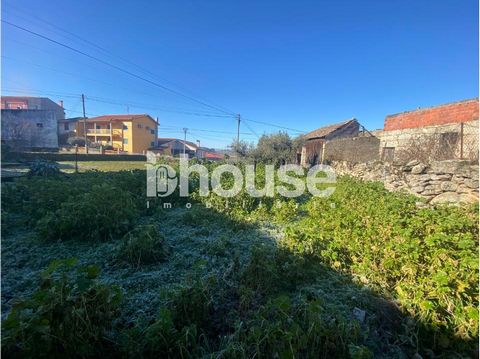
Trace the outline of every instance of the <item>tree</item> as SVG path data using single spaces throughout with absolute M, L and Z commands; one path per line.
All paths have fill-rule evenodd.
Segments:
M 288 163 L 296 163 L 296 155 L 299 144 L 297 138 L 294 142 L 286 132 L 279 132 L 268 135 L 262 135 L 259 140 L 256 148 L 254 152 L 254 158 L 259 161 L 268 164 L 273 164 L 277 166 Z
M 234 140 L 230 146 L 229 146 L 233 154 L 234 154 L 238 157 L 243 158 L 250 157 L 254 148 L 253 144 L 245 141 L 241 140 L 240 141 Z

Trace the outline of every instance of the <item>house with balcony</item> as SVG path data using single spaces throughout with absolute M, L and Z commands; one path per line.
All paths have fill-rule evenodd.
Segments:
M 84 137 L 86 132 L 87 142 L 94 143 L 104 146 L 110 146 L 115 150 L 131 153 L 145 153 L 148 149 L 157 145 L 157 139 L 158 123 L 150 116 L 146 114 L 122 114 L 118 115 L 107 115 L 80 120 L 76 122 L 76 130 L 77 136 Z

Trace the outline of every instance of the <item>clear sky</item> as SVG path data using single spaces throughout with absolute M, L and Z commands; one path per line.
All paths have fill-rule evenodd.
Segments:
M 243 118 L 306 131 L 354 117 L 369 129 L 382 128 L 385 115 L 478 96 L 478 4 L 476 0 L 310 1 L 227 1 L 223 0 L 185 1 L 108 1 L 94 0 L 72 1 L 7 0 L 2 2 L 2 19 L 35 31 L 180 92 L 240 114 Z M 85 93 L 88 116 L 115 113 L 148 113 L 160 119 L 160 137 L 182 137 L 182 127 L 189 127 L 188 140 L 201 140 L 202 145 L 224 147 L 235 137 L 236 121 L 231 117 L 207 117 L 202 114 L 224 114 L 151 85 L 81 55 L 2 23 L 2 93 L 13 95 L 45 95 L 55 100 L 63 99 L 68 117 L 81 116 L 80 94 Z M 257 134 L 276 132 L 275 127 L 249 122 L 241 126 L 242 138 L 254 142 Z M 104 48 L 105 52 L 78 38 L 49 25 L 57 26 Z

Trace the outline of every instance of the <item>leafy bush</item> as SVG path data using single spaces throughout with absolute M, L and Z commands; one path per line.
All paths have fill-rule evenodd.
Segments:
M 350 275 L 363 284 L 374 288 L 388 298 L 396 299 L 404 310 L 419 321 L 417 340 L 421 343 L 421 347 L 438 351 L 453 350 L 474 352 L 478 334 L 478 213 L 475 208 L 469 207 L 416 208 L 413 197 L 388 192 L 379 184 L 362 182 L 346 178 L 341 180 L 334 195 L 328 199 L 314 198 L 307 205 L 308 215 L 287 229 L 283 245 L 294 253 L 315 257 L 321 262 Z M 436 340 L 432 335 L 433 331 L 437 331 Z
M 53 212 L 49 212 L 37 222 L 36 230 L 40 238 L 50 240 L 65 240 L 69 239 L 92 240 L 106 240 L 118 235 L 125 233 L 133 224 L 138 217 L 138 211 L 135 206 L 132 195 L 108 184 L 94 185 L 91 191 L 70 199 L 61 204 L 60 208 Z
M 116 258 L 137 267 L 144 264 L 149 264 L 159 262 L 165 259 L 168 254 L 168 248 L 163 236 L 154 225 L 145 225 L 143 226 L 138 226 L 124 236 L 122 243 L 118 251 Z
M 41 275 L 41 282 L 39 287 L 30 297 L 15 304 L 2 326 L 2 351 L 5 356 L 22 358 L 27 357 L 35 357 L 56 358 L 93 357 L 100 354 L 109 344 L 105 339 L 118 309 L 122 296 L 118 288 L 96 283 L 100 270 L 95 266 L 83 266 L 75 268 L 76 259 L 53 261 Z
M 58 164 L 54 162 L 43 160 L 37 160 L 30 164 L 29 169 L 28 175 L 31 176 L 44 176 L 42 177 L 52 176 L 60 174 L 60 170 Z
M 73 136 L 74 137 L 70 137 L 67 139 L 67 143 L 73 146 L 77 145 L 80 146 L 85 146 L 85 140 L 83 137 Z

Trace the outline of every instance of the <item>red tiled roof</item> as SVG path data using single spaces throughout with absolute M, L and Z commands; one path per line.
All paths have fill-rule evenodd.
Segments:
M 303 136 L 306 139 L 321 138 L 326 136 L 340 128 L 351 123 L 352 122 L 357 120 L 355 119 L 351 119 L 346 121 L 331 125 L 319 128 L 315 130 L 310 132 Z
M 221 155 L 209 152 L 205 153 L 205 158 L 210 159 L 223 159 L 223 156 Z
M 88 117 L 87 122 L 94 122 L 113 121 L 117 120 L 122 121 L 133 121 L 140 118 L 149 117 L 152 121 L 156 122 L 155 121 L 152 117 L 147 114 L 113 114 L 111 115 L 106 115 L 95 117 L 89 118 Z

